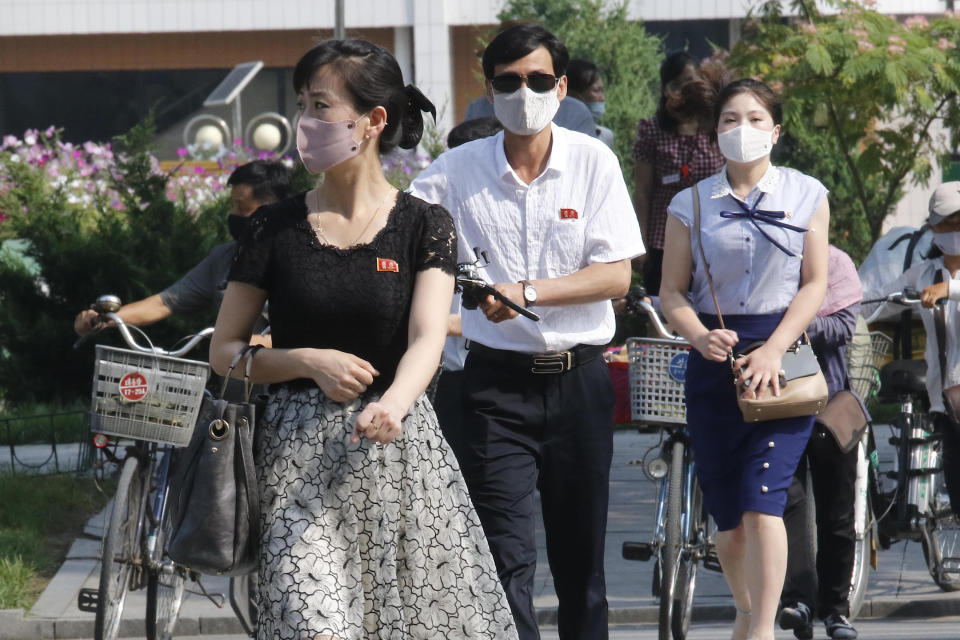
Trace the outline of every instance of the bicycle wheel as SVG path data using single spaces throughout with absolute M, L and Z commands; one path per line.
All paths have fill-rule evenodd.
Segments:
M 143 499 L 143 479 L 138 469 L 139 463 L 136 457 L 127 457 L 122 468 L 107 529 L 104 536 L 101 557 L 101 569 L 99 585 L 99 601 L 96 614 L 94 634 L 95 640 L 113 640 L 117 637 L 125 599 L 130 585 L 135 558 L 138 553 L 137 527 Z
M 941 590 L 947 592 L 960 591 L 960 522 L 951 509 L 950 502 L 943 489 L 942 476 L 938 476 L 936 486 L 940 488 L 932 497 L 931 512 L 924 522 L 921 542 L 930 575 Z
M 681 522 L 684 470 L 684 444 L 681 439 L 672 443 L 671 465 L 668 473 L 667 508 L 665 527 L 665 539 L 660 558 L 660 571 L 661 579 L 659 613 L 659 640 L 670 640 L 672 628 L 673 607 L 676 594 L 676 588 L 681 551 Z
M 694 477 L 691 487 L 691 512 L 687 514 L 690 519 L 689 537 L 683 541 L 677 575 L 671 625 L 674 640 L 686 640 L 692 619 L 693 605 L 699 558 L 694 550 L 706 540 L 705 519 L 703 508 L 702 493 Z
M 849 617 L 851 621 L 856 619 L 862 606 L 869 582 L 869 572 L 871 564 L 871 557 L 876 544 L 874 533 L 875 529 L 871 521 L 873 516 L 869 496 L 864 502 L 866 506 L 866 522 L 862 535 L 857 537 L 855 545 L 853 572 L 852 570 L 849 598 Z
M 162 550 L 160 566 L 150 570 L 147 583 L 146 627 L 146 640 L 171 640 L 185 593 L 186 570 L 172 561 L 166 554 L 165 546 L 170 534 L 172 523 L 165 513 L 157 542 L 158 548 Z

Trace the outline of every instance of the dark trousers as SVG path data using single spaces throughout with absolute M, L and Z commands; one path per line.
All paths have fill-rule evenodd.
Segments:
M 960 426 L 944 414 L 933 413 L 936 428 L 942 435 L 941 464 L 943 471 L 944 481 L 954 514 L 960 515 Z
M 463 401 L 463 371 L 443 370 L 439 377 L 436 388 L 436 396 L 433 404 L 441 430 L 445 438 L 455 452 L 461 449 L 460 441 L 462 437 L 464 416 Z
M 826 427 L 817 423 L 788 493 L 788 499 L 784 517 L 788 540 L 788 561 L 782 600 L 785 604 L 802 602 L 811 607 L 821 619 L 835 612 L 849 616 L 849 591 L 855 551 L 854 509 L 857 457 L 859 451 L 856 447 L 844 455 Z M 817 552 L 814 558 L 808 525 L 810 503 L 806 494 L 806 474 L 808 465 L 811 473 L 816 513 Z
M 548 557 L 559 602 L 559 637 L 564 640 L 607 639 L 607 605 L 603 564 L 612 448 L 613 391 L 605 362 L 599 357 L 569 372 L 554 374 L 532 374 L 528 368 L 505 366 L 472 352 L 465 363 L 463 392 L 464 408 L 463 437 L 451 441 L 486 535 L 518 629 L 520 640 L 538 640 L 539 634 L 532 595 L 537 557 L 535 510 L 535 489 L 540 491 Z

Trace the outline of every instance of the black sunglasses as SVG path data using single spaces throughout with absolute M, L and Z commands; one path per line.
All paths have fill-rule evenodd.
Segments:
M 533 73 L 528 75 L 512 73 L 506 73 L 489 79 L 494 90 L 499 93 L 512 93 L 520 89 L 524 80 L 529 88 L 536 93 L 545 93 L 552 90 L 557 84 L 558 78 L 551 74 L 537 73 Z

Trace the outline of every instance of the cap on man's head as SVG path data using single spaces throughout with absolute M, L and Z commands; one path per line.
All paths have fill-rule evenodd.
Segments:
M 941 184 L 934 192 L 930 198 L 929 207 L 929 215 L 927 221 L 928 225 L 932 227 L 938 224 L 955 213 L 960 212 L 960 181 L 954 181 Z

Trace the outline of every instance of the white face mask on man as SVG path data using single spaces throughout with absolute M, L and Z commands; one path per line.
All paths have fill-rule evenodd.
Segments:
M 743 163 L 751 162 L 770 154 L 773 146 L 773 131 L 756 128 L 748 124 L 744 124 L 717 135 L 718 145 L 723 156 L 732 162 Z
M 960 255 L 960 231 L 952 231 L 954 232 L 934 233 L 933 242 L 945 255 L 956 256 Z
M 525 85 L 511 93 L 493 93 L 495 115 L 505 128 L 516 135 L 532 135 L 540 132 L 550 124 L 559 107 L 559 100 L 556 89 L 541 93 L 535 92 Z

